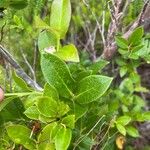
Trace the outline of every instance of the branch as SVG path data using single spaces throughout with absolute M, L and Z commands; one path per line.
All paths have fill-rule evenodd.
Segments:
M 114 13 L 113 11 L 112 14 L 113 12 L 112 17 L 113 15 L 112 19 L 112 23 L 111 21 L 110 26 L 108 32 L 107 39 L 106 43 L 107 43 L 106 47 L 105 47 L 103 52 L 101 56 L 101 58 L 108 60 L 112 59 L 112 58 L 116 52 L 117 50 L 117 46 L 114 40 L 115 33 L 118 31 L 118 25 L 117 27 L 118 20 L 119 22 L 121 17 L 121 19 L 123 18 L 119 15 L 122 14 L 122 13 L 118 11 L 119 7 L 119 5 L 117 5 Z M 144 21 L 144 17 L 143 19 L 144 14 L 146 11 L 149 5 L 150 1 L 148 0 L 145 3 L 141 12 L 135 21 L 132 25 L 128 30 L 123 36 L 124 38 L 128 38 L 130 36 L 134 29 L 141 25 L 145 26 L 144 25 L 143 23 Z M 116 22 L 116 18 L 115 20 L 113 19 L 114 17 L 117 18 L 117 23 Z
M 12 67 L 16 70 L 17 75 L 24 79 L 28 85 L 29 85 L 33 88 L 38 91 L 42 91 L 42 88 L 34 81 L 26 74 L 22 68 L 11 55 L 5 48 L 0 45 L 0 53 L 6 61 L 10 63 Z
M 144 17 L 143 19 L 144 15 L 144 14 L 146 11 L 150 2 L 149 0 L 147 0 L 142 10 L 137 19 L 132 25 L 129 29 L 124 35 L 124 38 L 128 38 L 131 34 L 135 28 L 136 28 L 144 22 Z
M 36 81 L 36 78 L 35 73 L 32 67 L 26 57 L 22 49 L 20 49 L 21 53 L 25 63 L 28 67 L 32 75 L 34 81 Z

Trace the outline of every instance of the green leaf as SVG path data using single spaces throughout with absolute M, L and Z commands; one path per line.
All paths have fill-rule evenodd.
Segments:
M 120 67 L 120 77 L 122 77 L 127 73 L 128 69 L 128 67 L 127 66 L 124 66 Z
M 47 117 L 41 114 L 39 114 L 39 116 L 38 120 L 44 123 L 50 123 L 56 121 L 56 118 L 52 117 Z
M 26 97 L 23 102 L 25 109 L 27 109 L 32 106 L 36 103 L 37 98 L 39 95 L 38 96 L 35 92 L 35 94 L 32 94 Z
M 89 76 L 81 80 L 78 84 L 78 90 L 76 95 L 73 99 L 79 103 L 82 104 L 89 103 L 98 99 L 99 98 L 106 92 L 110 85 L 112 81 L 112 78 L 104 76 L 98 75 L 93 75 Z
M 75 125 L 75 115 L 69 115 L 63 118 L 61 123 L 63 124 L 69 128 L 73 129 Z
M 56 122 L 49 124 L 43 128 L 43 129 L 38 138 L 38 144 L 39 142 L 38 146 L 38 150 L 55 150 L 54 139 L 59 129 Z
M 79 57 L 78 52 L 76 48 L 73 44 L 69 44 L 71 45 L 67 45 L 59 49 L 59 51 L 56 51 L 54 54 L 62 59 L 62 60 L 72 62 L 79 62 Z
M 150 91 L 146 88 L 139 85 L 140 86 L 135 87 L 135 91 L 138 92 L 145 92 L 145 93 Z
M 130 45 L 135 45 L 133 46 L 139 45 L 139 42 L 140 44 L 144 33 L 143 27 L 139 27 L 135 29 L 131 35 L 128 40 Z
M 118 46 L 119 47 L 122 49 L 126 49 L 127 51 L 128 47 L 128 41 L 125 39 L 121 37 L 116 37 L 115 39 Z
M 129 79 L 130 78 L 125 78 L 121 83 L 119 87 L 121 90 L 122 91 L 126 93 L 133 93 L 134 91 L 134 89 L 133 80 Z
M 5 0 L 1 0 L 0 2 L 0 6 L 3 8 L 4 6 L 4 8 L 8 7 L 9 3 Z
M 123 125 L 122 127 L 122 125 L 117 123 L 116 126 L 118 130 L 121 134 L 125 136 L 126 134 L 126 129 L 125 129 Z
M 24 112 L 24 108 L 22 102 L 19 100 L 21 99 L 19 99 L 15 97 L 15 98 L 6 105 L 5 108 L 4 107 L 0 113 L 0 117 L 2 118 L 0 122 L 0 125 L 4 120 L 5 124 L 7 122 L 18 120 L 23 118 L 24 117 L 23 112 Z
M 78 82 L 84 78 L 88 76 L 92 75 L 92 70 L 82 70 L 84 71 L 80 71 L 80 72 L 75 74 L 75 77 L 74 77 L 77 82 Z
M 11 7 L 15 9 L 24 9 L 28 4 L 28 0 L 14 0 L 9 2 L 9 7 Z
M 137 45 L 139 46 L 132 47 L 131 51 L 133 52 L 133 53 L 138 51 L 143 48 L 143 45 Z
M 58 57 L 51 54 L 43 54 L 41 58 L 41 65 L 42 71 L 44 75 L 46 81 L 50 84 L 55 87 L 61 96 L 64 97 L 69 98 L 73 96 L 73 94 L 71 90 L 74 85 L 74 81 L 72 77 L 66 64 L 59 58 Z
M 51 7 L 50 25 L 53 28 L 60 33 L 60 38 L 64 38 L 69 26 L 70 21 L 71 17 L 71 7 L 70 0 L 54 0 Z
M 118 123 L 116 124 L 120 124 L 124 126 L 128 124 L 131 120 L 131 117 L 127 116 L 122 116 L 118 118 L 117 118 L 116 122 Z
M 110 114 L 111 113 L 112 113 L 117 111 L 119 107 L 119 100 L 113 99 L 109 102 L 108 108 Z
M 119 57 L 117 58 L 115 59 L 117 60 L 115 60 L 118 65 L 121 66 L 125 66 L 126 65 L 126 61 L 123 59 L 125 58 Z
M 5 98 L 4 100 L 0 102 L 0 111 L 2 111 L 7 105 L 8 104 L 17 97 L 12 96 L 12 97 Z
M 144 121 L 150 121 L 150 111 L 146 112 L 145 111 L 142 115 L 142 117 Z
M 88 107 L 86 106 L 82 107 L 84 106 L 77 104 L 75 104 L 74 113 L 75 113 L 75 117 L 76 121 L 80 118 L 88 111 Z
M 52 53 L 55 52 L 55 49 L 57 45 L 57 37 L 55 33 L 51 31 L 49 32 L 45 30 L 39 34 L 38 41 L 38 47 L 40 51 L 41 52 L 45 51 L 45 50 L 50 52 L 48 53 Z
M 125 57 L 127 57 L 129 55 L 129 51 L 119 48 L 118 51 L 119 53 Z
M 43 96 L 46 96 L 51 97 L 55 100 L 58 100 L 59 98 L 59 96 L 57 90 L 51 85 L 47 83 L 46 83 L 44 87 Z
M 57 104 L 58 106 L 57 102 L 50 97 L 46 97 L 42 96 L 44 97 L 38 97 L 37 102 L 37 107 L 40 113 L 45 116 L 48 117 L 56 117 L 57 115 Z
M 27 117 L 34 120 L 38 120 L 40 112 L 39 114 L 39 112 L 36 106 L 32 106 L 28 108 L 24 113 Z
M 134 99 L 133 104 L 136 105 L 137 105 L 141 107 L 145 107 L 146 103 L 140 96 L 134 95 L 134 97 L 133 101 Z
M 43 21 L 39 16 L 35 16 L 34 21 L 35 26 L 36 28 L 45 29 L 50 29 L 50 26 Z
M 19 27 L 23 29 L 22 21 L 21 20 L 18 16 L 14 15 L 13 19 L 14 23 L 18 26 L 21 26 Z
M 135 127 L 131 126 L 127 126 L 126 129 L 127 133 L 131 136 L 135 138 L 138 137 L 139 137 L 139 133 L 137 129 Z
M 57 111 L 58 117 L 61 117 L 65 115 L 70 109 L 70 107 L 68 105 L 61 101 L 59 101 L 57 106 L 58 108 L 58 113 Z
M 13 75 L 13 78 L 16 84 L 24 91 L 31 91 L 31 89 L 29 88 L 24 80 L 18 76 L 17 75 L 14 71 L 12 75 Z
M 71 129 L 65 127 L 61 127 L 59 131 L 58 131 L 56 136 L 55 139 L 55 144 L 56 150 L 67 150 L 69 146 L 71 140 L 72 134 L 72 133 Z
M 17 125 L 18 124 L 14 125 L 11 125 L 6 127 L 6 128 L 8 135 L 14 143 L 23 145 L 24 147 L 30 150 L 32 150 L 36 149 L 35 144 L 35 142 L 30 138 L 31 130 L 26 127 L 22 125 Z
M 138 60 L 139 58 L 138 54 L 136 52 L 134 53 L 135 52 L 130 52 L 128 55 L 128 57 L 129 59 Z
M 105 60 L 101 59 L 98 60 L 88 67 L 88 69 L 93 71 L 93 74 L 95 74 L 102 70 L 109 62 Z

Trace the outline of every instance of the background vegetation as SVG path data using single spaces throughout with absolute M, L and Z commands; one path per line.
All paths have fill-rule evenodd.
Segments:
M 142 0 L 75 0 L 0 0 L 0 85 L 5 92 L 5 99 L 0 100 L 0 149 L 4 150 L 8 149 L 51 150 L 105 150 L 109 149 L 114 150 L 119 149 L 132 150 L 146 150 L 150 149 L 150 127 L 149 123 L 150 119 L 149 102 L 150 97 L 149 93 L 150 85 L 150 38 L 149 34 L 150 28 L 150 2 Z

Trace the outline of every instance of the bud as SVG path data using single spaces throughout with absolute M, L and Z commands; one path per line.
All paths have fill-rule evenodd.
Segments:
M 0 86 L 0 103 L 4 98 L 4 92 L 2 88 Z

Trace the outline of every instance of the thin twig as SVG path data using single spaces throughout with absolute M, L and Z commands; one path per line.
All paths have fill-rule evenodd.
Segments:
M 75 150 L 75 149 L 77 146 L 78 145 L 85 139 L 83 138 L 86 138 L 95 128 L 105 116 L 104 114 L 96 123 L 90 130 L 88 133 L 82 136 L 76 141 L 76 145 L 74 146 L 73 150 Z
M 105 37 L 102 31 L 102 27 L 99 22 L 95 14 L 91 9 L 89 5 L 87 4 L 85 0 L 82 0 L 86 7 L 88 8 L 95 20 L 98 28 L 100 32 L 100 34 L 102 38 L 103 42 L 103 46 L 105 47 Z
M 16 61 L 12 56 L 5 48 L 0 45 L 0 53 L 6 61 L 10 63 L 12 67 L 16 70 L 17 75 L 24 79 L 28 85 L 29 85 L 36 90 L 41 91 L 42 91 L 42 88 L 34 81 L 26 74 L 22 68 Z
M 27 65 L 32 75 L 34 81 L 36 81 L 36 78 L 35 73 L 32 67 L 26 57 L 22 49 L 20 49 L 21 51 L 21 53 L 26 65 Z
M 34 53 L 33 66 L 33 70 L 35 74 L 36 72 L 36 66 L 38 54 L 38 48 L 37 41 L 35 41 L 34 44 Z M 35 77 L 35 82 L 36 80 L 36 75 Z

